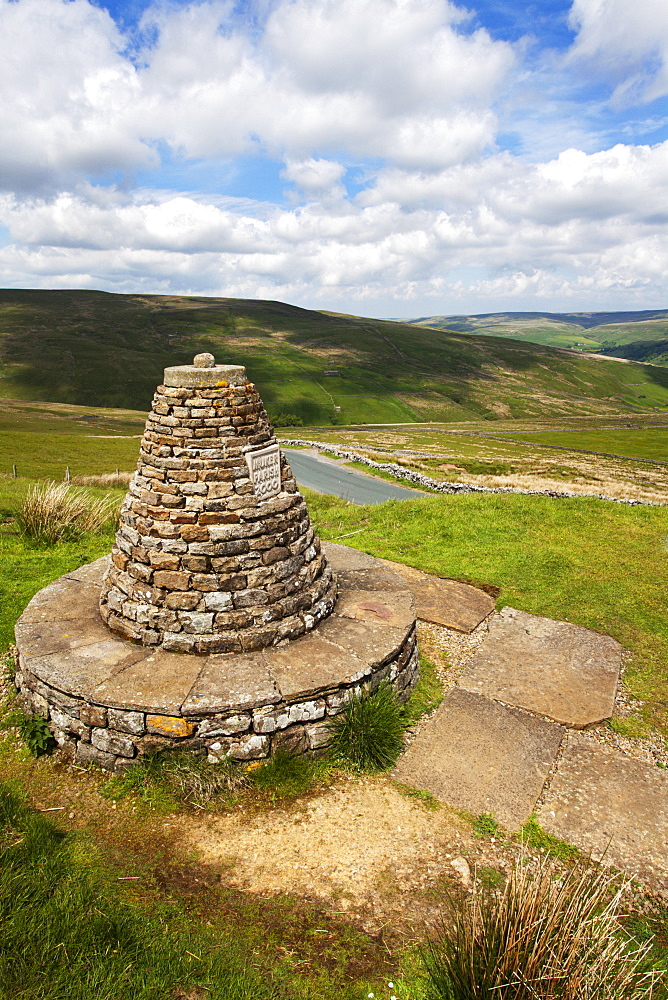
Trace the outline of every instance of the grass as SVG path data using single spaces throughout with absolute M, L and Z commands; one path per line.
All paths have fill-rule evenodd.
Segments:
M 107 533 L 87 535 L 72 541 L 61 541 L 49 546 L 38 545 L 21 538 L 15 525 L 11 521 L 0 525 L 0 650 L 5 651 L 14 640 L 14 624 L 34 594 L 58 577 L 109 553 L 115 534 L 110 529 Z
M 492 813 L 481 813 L 473 819 L 472 828 L 473 836 L 477 838 L 490 837 L 495 837 L 499 835 L 500 831 L 500 825 Z
M 666 976 L 648 967 L 649 943 L 639 944 L 625 933 L 620 922 L 623 893 L 605 871 L 576 866 L 565 872 L 547 857 L 536 867 L 519 860 L 502 887 L 490 883 L 489 878 L 475 878 L 472 894 L 445 916 L 423 956 L 435 999 L 442 1000 L 466 1000 L 491 996 L 513 1000 L 639 1000 L 659 995 L 659 984 Z
M 394 765 L 403 749 L 403 738 L 407 725 L 406 714 L 394 691 L 387 682 L 383 682 L 374 692 L 367 690 L 360 693 L 354 693 L 341 712 L 332 718 L 328 726 L 332 736 L 330 751 L 333 760 L 343 761 L 362 771 L 384 770 Z
M 668 735 L 668 622 L 665 615 L 665 594 L 668 590 L 668 509 L 660 507 L 631 507 L 588 498 L 556 500 L 547 497 L 516 495 L 444 496 L 358 507 L 332 497 L 308 493 L 309 508 L 316 528 L 325 540 L 355 532 L 344 542 L 381 557 L 404 562 L 436 574 L 500 588 L 499 607 L 508 604 L 531 613 L 568 621 L 614 636 L 632 655 L 625 677 L 632 696 L 644 703 L 639 717 L 636 713 L 625 725 L 651 724 Z M 12 642 L 14 623 L 33 594 L 57 577 L 110 551 L 113 533 L 91 535 L 39 549 L 20 537 L 11 518 L 17 514 L 28 486 L 23 480 L 0 480 L 0 553 L 0 643 L 3 650 Z
M 3 931 L 0 937 L 0 996 L 4 998 L 34 998 L 54 1000 L 77 996 L 77 1000 L 162 1000 L 166 997 L 206 996 L 232 1000 L 278 997 L 282 992 L 249 964 L 245 952 L 243 931 L 235 938 L 224 939 L 189 928 L 182 910 L 158 904 L 148 910 L 121 889 L 118 879 L 105 863 L 96 849 L 83 838 L 62 833 L 54 824 L 26 807 L 17 795 L 5 786 L 0 788 L 0 919 Z M 299 990 L 288 995 L 301 996 Z
M 500 588 L 499 607 L 508 605 L 535 614 L 568 621 L 614 637 L 632 654 L 625 678 L 632 696 L 642 702 L 641 718 L 668 736 L 668 621 L 665 615 L 665 594 L 668 590 L 668 509 L 661 507 L 631 507 L 585 497 L 556 500 L 548 497 L 516 495 L 474 495 L 427 498 L 358 508 L 335 498 L 309 494 L 310 512 L 322 538 L 333 538 L 355 531 L 346 542 L 363 551 L 450 578 Z
M 660 608 L 666 584 L 668 513 L 662 508 L 629 508 L 593 501 L 559 501 L 534 497 L 435 498 L 363 508 L 316 495 L 308 497 L 311 514 L 323 537 L 363 527 L 350 541 L 359 547 L 435 571 L 501 586 L 501 602 L 557 617 L 573 615 L 576 620 L 628 638 L 635 657 L 633 680 L 652 696 L 666 680 L 667 646 Z M 378 986 L 367 986 L 364 975 L 319 971 L 317 956 L 308 970 L 288 968 L 265 941 L 261 918 L 214 924 L 210 928 L 152 888 L 135 896 L 129 891 L 119 892 L 118 876 L 85 840 L 62 833 L 58 832 L 49 848 L 65 843 L 54 881 L 51 865 L 34 838 L 11 871 L 21 892 L 2 902 L 14 923 L 10 944 L 20 935 L 27 948 L 18 958 L 0 941 L 0 961 L 14 961 L 7 1000 L 56 1000 L 72 995 L 113 1000 L 207 996 L 281 998 L 363 998 L 370 990 L 381 996 Z M 182 806 L 226 808 L 242 799 L 263 808 L 306 794 L 328 776 L 323 762 L 269 761 L 239 776 L 193 757 L 180 769 L 176 755 L 157 764 L 161 775 L 131 771 L 108 782 L 107 799 L 133 798 L 169 812 Z M 19 536 L 10 518 L 18 509 L 27 487 L 21 480 L 0 480 L 0 508 L 6 519 L 0 530 L 0 640 L 9 644 L 13 622 L 33 592 L 57 576 L 110 551 L 111 532 L 39 548 Z M 442 692 L 433 668 L 423 662 L 421 680 L 406 711 L 404 723 L 436 708 Z M 13 817 L 0 832 L 0 842 L 17 848 L 29 824 L 29 811 L 15 802 Z M 567 860 L 556 843 L 536 825 L 525 828 L 525 839 L 532 846 Z M 90 915 L 92 897 L 103 916 L 93 929 L 79 927 L 77 914 Z M 661 723 L 661 706 L 649 698 L 644 709 L 652 723 Z M 44 957 L 38 950 L 39 913 L 47 922 Z M 333 961 L 337 970 L 347 968 L 348 946 L 344 942 Z M 411 982 L 411 1000 L 425 989 L 418 974 Z M 133 928 L 142 927 L 144 953 L 140 954 Z M 486 889 L 499 890 L 498 882 L 484 874 Z M 241 925 L 250 937 L 232 944 Z M 642 660 L 643 650 L 655 660 Z M 23 905 L 30 893 L 31 909 Z
M 441 804 L 436 797 L 426 790 L 413 788 L 396 782 L 396 787 L 407 797 L 416 800 L 426 810 L 430 812 L 435 812 L 441 809 Z
M 19 431 L 0 435 L 0 472 L 10 475 L 15 464 L 18 476 L 24 479 L 55 479 L 61 481 L 65 479 L 65 472 L 68 467 L 72 477 L 95 475 L 112 472 L 117 468 L 123 471 L 133 470 L 136 464 L 140 442 L 135 438 L 107 438 L 101 439 L 88 435 L 55 431 L 41 436 L 34 433 Z
M 240 804 L 259 807 L 289 802 L 312 791 L 336 773 L 336 768 L 327 760 L 293 756 L 278 752 L 269 760 L 244 765 L 226 759 L 210 764 L 205 757 L 185 751 L 168 750 L 147 757 L 123 774 L 108 778 L 102 794 L 109 799 L 136 798 L 152 809 L 162 812 L 173 812 L 185 807 L 209 808 L 218 811 L 227 811 Z
M 250 785 L 266 802 L 267 798 L 272 804 L 279 800 L 290 800 L 309 792 L 324 781 L 331 779 L 334 769 L 327 758 L 313 759 L 302 756 L 296 757 L 279 751 L 269 759 L 250 769 L 247 776 Z
M 513 436 L 520 439 L 549 446 L 557 446 L 567 448 L 582 449 L 634 458 L 640 460 L 644 459 L 668 463 L 668 428 L 654 428 L 652 429 L 613 429 L 599 430 L 585 429 L 578 431 L 557 431 L 531 434 L 523 433 Z
M 442 683 L 439 678 L 435 667 L 424 655 L 420 655 L 420 662 L 419 679 L 412 691 L 409 698 L 404 707 L 404 715 L 408 725 L 413 725 L 425 715 L 432 713 L 441 703 L 444 696 Z
M 102 816 L 97 824 L 100 847 L 85 833 L 69 832 L 28 806 L 18 791 L 5 783 L 0 786 L 0 996 L 4 1000 L 169 1000 L 349 1000 L 363 1000 L 390 967 L 387 954 L 362 932 L 315 907 L 285 895 L 266 900 L 222 886 L 217 875 L 184 858 L 170 841 L 161 842 L 161 822 L 152 827 L 125 816 L 117 844 L 105 841 Z
M 141 801 L 155 809 L 171 812 L 183 805 L 192 805 L 202 808 L 215 802 L 220 805 L 229 806 L 236 802 L 238 791 L 249 786 L 249 781 L 243 768 L 227 760 L 211 765 L 204 756 L 176 749 L 147 756 L 123 774 L 111 777 L 106 783 L 103 793 L 105 797 L 116 800 L 128 796 L 138 796 Z
M 532 815 L 525 823 L 520 831 L 519 838 L 521 842 L 529 847 L 542 852 L 563 862 L 571 862 L 578 861 L 580 854 L 579 850 L 572 845 L 543 830 L 536 816 Z

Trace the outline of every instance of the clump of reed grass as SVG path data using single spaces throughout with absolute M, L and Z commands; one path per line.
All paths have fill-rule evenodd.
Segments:
M 354 694 L 341 712 L 334 716 L 328 727 L 332 736 L 329 752 L 333 759 L 348 762 L 362 770 L 384 770 L 394 765 L 403 749 L 403 738 L 407 725 L 406 712 L 390 683 L 383 682 L 374 693 L 367 690 Z
M 94 498 L 84 489 L 72 487 L 69 483 L 50 483 L 36 485 L 30 488 L 16 518 L 19 530 L 24 537 L 47 544 L 53 544 L 59 541 L 76 539 L 87 533 L 102 530 L 114 516 L 119 502 L 115 497 Z
M 74 484 L 89 487 L 96 487 L 105 489 L 120 488 L 126 488 L 129 484 L 132 477 L 132 473 L 118 471 L 114 473 L 108 473 L 96 475 L 77 476 L 72 479 Z
M 652 941 L 640 944 L 625 933 L 618 919 L 625 886 L 616 885 L 614 878 L 602 870 L 594 871 L 580 864 L 563 873 L 552 859 L 546 858 L 532 868 L 520 858 L 501 890 L 476 878 L 470 898 L 453 904 L 423 956 L 433 994 L 439 1000 L 473 1000 L 487 996 L 500 1000 L 636 1000 L 652 997 L 665 974 L 649 967 L 648 956 Z

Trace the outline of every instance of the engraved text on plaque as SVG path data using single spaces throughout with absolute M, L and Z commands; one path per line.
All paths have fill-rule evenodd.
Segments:
M 278 445 L 272 445 L 263 449 L 249 452 L 245 456 L 255 494 L 263 500 L 277 495 L 281 490 L 280 449 Z

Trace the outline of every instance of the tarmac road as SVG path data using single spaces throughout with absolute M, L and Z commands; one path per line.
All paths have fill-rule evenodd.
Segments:
M 345 465 L 315 454 L 313 450 L 305 451 L 286 449 L 285 454 L 299 485 L 321 493 L 332 494 L 357 504 L 376 504 L 391 499 L 405 500 L 428 495 L 421 491 L 397 486 L 392 483 L 370 477 L 356 471 L 347 469 Z

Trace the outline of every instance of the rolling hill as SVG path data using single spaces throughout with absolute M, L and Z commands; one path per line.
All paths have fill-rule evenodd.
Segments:
M 661 365 L 668 365 L 668 309 L 630 312 L 562 313 L 534 312 L 522 312 L 424 317 L 406 322 L 417 325 L 487 336 L 504 337 L 551 346 L 604 354 Z
M 289 422 L 294 414 L 308 424 L 444 421 L 643 412 L 668 405 L 668 369 L 590 357 L 533 342 L 394 322 L 310 311 L 279 302 L 217 298 L 114 294 L 94 291 L 0 290 L 0 397 L 146 410 L 165 366 L 191 362 L 194 353 L 209 349 L 220 363 L 243 363 L 258 386 L 275 423 Z

